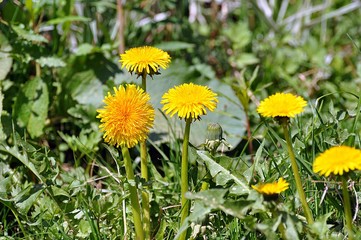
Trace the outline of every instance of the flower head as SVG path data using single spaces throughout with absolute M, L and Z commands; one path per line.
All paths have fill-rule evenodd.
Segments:
M 104 98 L 105 108 L 98 110 L 97 118 L 100 118 L 101 125 L 99 127 L 104 133 L 103 137 L 106 142 L 112 145 L 123 146 L 130 148 L 136 145 L 140 141 L 144 141 L 147 137 L 149 130 L 153 125 L 154 117 L 154 109 L 149 102 L 150 96 L 139 87 L 133 84 L 128 84 L 124 87 L 122 84 L 118 89 L 114 87 L 114 95 L 108 92 L 108 95 Z
M 338 175 L 343 175 L 343 174 L 353 170 L 361 170 L 361 150 L 346 146 L 335 146 L 337 147 L 332 147 L 321 154 L 316 158 L 313 164 L 313 171 L 327 177 L 331 174 Z
M 277 93 L 270 96 L 262 101 L 261 102 L 257 109 L 258 113 L 265 117 L 289 117 L 287 118 L 294 117 L 298 114 L 302 112 L 307 103 L 302 97 L 298 96 L 288 93 Z
M 198 119 L 201 115 L 205 115 L 207 113 L 206 108 L 208 108 L 211 112 L 215 109 L 218 101 L 217 94 L 213 92 L 206 86 L 196 85 L 192 83 L 187 83 L 180 85 L 173 88 L 163 95 L 161 103 L 165 105 L 161 109 L 172 116 L 177 113 L 180 118 L 188 119 L 186 118 Z
M 277 195 L 282 192 L 288 189 L 289 187 L 289 183 L 288 183 L 282 178 L 281 178 L 277 181 L 279 182 L 268 183 L 260 184 L 256 186 L 252 184 L 252 188 L 263 195 L 268 196 Z
M 170 62 L 170 57 L 168 53 L 160 49 L 154 47 L 148 46 L 144 46 L 142 47 L 132 48 L 128 50 L 123 54 L 120 55 L 121 59 L 122 67 L 126 67 L 127 70 L 131 73 L 135 71 L 138 75 L 142 75 L 144 71 L 151 76 L 158 73 L 158 68 L 161 67 L 166 70 Z

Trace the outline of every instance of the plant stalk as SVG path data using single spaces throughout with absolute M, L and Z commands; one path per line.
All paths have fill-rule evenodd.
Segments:
M 186 119 L 186 122 L 184 135 L 182 151 L 181 168 L 181 207 L 182 205 L 181 214 L 181 220 L 180 224 L 182 225 L 189 214 L 189 201 L 185 198 L 185 194 L 188 190 L 188 147 L 189 143 L 190 127 L 192 120 L 193 119 L 190 117 Z M 187 235 L 187 231 L 184 231 L 180 236 L 179 240 L 185 240 Z
M 312 213 L 308 205 L 302 185 L 302 182 L 300 176 L 299 171 L 295 157 L 295 155 L 293 149 L 289 131 L 288 126 L 288 119 L 285 119 L 285 120 L 281 122 L 281 124 L 283 128 L 286 141 L 292 169 L 294 177 L 296 184 L 296 188 L 298 192 L 299 196 L 304 212 L 306 219 L 309 224 L 310 224 L 314 223 Z
M 143 220 L 145 235 L 146 239 L 150 239 L 150 213 L 149 194 L 145 188 L 144 187 L 141 194 L 142 198 L 143 216 Z M 141 142 L 140 141 L 140 146 L 141 168 L 141 177 L 147 182 L 149 181 L 148 170 L 148 156 L 147 151 L 146 140 Z M 146 84 L 147 72 L 144 70 L 142 74 L 142 88 L 146 93 Z
M 347 178 L 346 176 L 342 176 L 342 188 L 343 196 L 344 210 L 346 226 L 348 233 L 348 238 L 349 240 L 353 240 L 354 239 L 352 227 L 352 216 L 350 202 L 350 197 L 348 191 L 347 182 Z
M 127 179 L 129 182 L 129 187 L 131 204 L 131 208 L 132 210 L 135 229 L 136 237 L 137 240 L 143 240 L 145 239 L 144 234 L 141 215 L 137 189 L 135 185 L 135 181 L 133 169 L 131 160 L 128 148 L 126 147 L 122 147 L 122 154 L 123 156 Z
M 141 194 L 142 198 L 143 216 L 143 222 L 145 235 L 146 239 L 150 239 L 150 211 L 149 198 L 149 194 L 145 188 L 144 186 Z M 147 150 L 146 141 L 142 141 L 140 144 L 141 165 L 141 177 L 146 181 L 144 182 L 148 182 L 149 179 L 148 175 L 147 156 Z

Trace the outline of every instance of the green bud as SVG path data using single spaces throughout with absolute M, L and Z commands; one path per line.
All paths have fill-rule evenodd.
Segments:
M 206 141 L 221 140 L 223 139 L 223 131 L 221 126 L 217 123 L 209 123 L 207 127 L 207 134 Z
M 219 147 L 223 140 L 223 131 L 221 127 L 218 123 L 209 123 L 207 127 L 207 136 L 205 142 L 205 149 L 211 153 L 213 156 L 216 152 L 218 147 Z

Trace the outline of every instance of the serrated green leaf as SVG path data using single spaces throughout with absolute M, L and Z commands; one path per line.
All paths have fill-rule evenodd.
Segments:
M 201 203 L 208 208 L 212 210 L 220 210 L 226 213 L 235 217 L 241 218 L 245 217 L 254 202 L 255 201 L 249 200 L 229 200 L 225 199 L 225 194 L 229 191 L 226 189 L 211 189 L 195 193 L 186 192 L 186 198 L 194 200 Z
M 331 212 L 328 213 L 320 216 L 318 217 L 317 218 L 314 223 L 310 225 L 310 228 L 312 232 L 316 233 L 319 238 L 322 239 L 327 239 L 329 236 L 329 231 L 332 226 L 331 224 L 327 224 L 328 219 L 335 213 L 331 211 Z
M 200 157 L 206 164 L 209 170 L 212 177 L 215 178 L 216 184 L 219 185 L 223 186 L 228 183 L 228 182 L 233 180 L 235 184 L 239 186 L 239 194 L 247 194 L 251 191 L 247 184 L 244 180 L 242 180 L 233 174 L 228 170 L 221 165 L 216 162 L 211 158 L 209 157 L 205 151 L 197 151 L 197 153 Z
M 35 202 L 40 194 L 42 193 L 44 189 L 41 187 L 34 187 L 32 188 L 28 188 L 19 193 L 19 195 L 15 197 L 16 201 L 15 204 L 21 214 L 26 215 Z
M 13 169 L 11 168 L 9 163 L 5 160 L 7 159 L 1 159 L 6 162 L 1 162 L 0 160 L 0 179 L 4 178 L 3 177 L 13 173 Z
M 35 166 L 32 162 L 30 162 L 26 153 L 23 154 L 19 152 L 18 148 L 16 146 L 12 147 L 6 146 L 8 145 L 2 144 L 0 142 L 0 151 L 7 153 L 11 155 L 17 159 L 22 163 L 30 170 L 31 170 L 36 177 L 42 182 L 42 178 Z
M 248 211 L 253 205 L 254 201 L 244 200 L 239 200 L 235 201 L 231 200 L 227 200 L 218 208 L 227 214 L 231 215 L 232 216 L 237 217 L 242 219 L 243 218 L 247 215 Z
M 67 192 L 63 189 L 59 187 L 52 185 L 51 188 L 51 190 L 54 196 L 61 196 L 70 197 L 69 193 Z
M 17 25 L 19 26 L 13 25 L 12 27 L 14 31 L 18 34 L 19 37 L 26 41 L 31 41 L 39 43 L 46 43 L 49 41 L 43 36 L 35 33 L 31 30 L 26 30 L 24 26 L 25 25 Z
M 38 59 L 36 59 L 36 62 L 40 64 L 42 68 L 43 67 L 65 67 L 66 65 L 66 63 L 59 58 L 52 56 L 54 57 L 41 57 Z
M 49 95 L 47 86 L 40 77 L 36 77 L 33 79 L 28 81 L 21 90 L 16 98 L 15 103 L 13 108 L 15 117 L 17 117 L 18 123 L 21 127 L 26 127 L 31 137 L 38 137 L 43 134 L 43 130 L 47 116 L 48 112 L 49 99 Z
M 11 181 L 11 177 L 7 177 L 5 178 L 0 180 L 0 198 L 5 198 L 5 200 L 7 195 L 8 189 L 9 185 L 10 187 Z
M 79 136 L 70 135 L 59 132 L 58 133 L 62 139 L 66 142 L 73 151 L 80 151 L 86 154 L 88 154 L 92 151 L 96 151 L 97 149 L 97 145 L 101 139 L 102 133 L 98 131 L 96 132 L 90 131 L 83 129 L 82 129 L 79 135 Z

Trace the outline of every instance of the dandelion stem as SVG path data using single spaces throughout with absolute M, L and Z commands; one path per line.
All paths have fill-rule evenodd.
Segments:
M 144 186 L 141 194 L 142 198 L 143 218 L 143 222 L 145 234 L 146 239 L 150 239 L 150 213 L 149 198 L 149 194 L 145 188 Z M 141 176 L 145 181 L 146 183 L 149 179 L 148 175 L 147 160 L 147 150 L 146 141 L 142 141 L 140 144 L 141 165 Z
M 306 219 L 309 224 L 313 224 L 313 220 L 312 213 L 308 205 L 302 185 L 302 183 L 299 172 L 293 149 L 289 131 L 288 126 L 288 119 L 284 118 L 286 119 L 282 119 L 281 124 L 283 128 L 286 141 L 292 169 L 294 177 L 296 184 L 296 188 L 298 192 L 299 196 L 304 212 Z
M 353 239 L 352 220 L 352 216 L 350 203 L 350 199 L 348 191 L 347 182 L 347 177 L 343 175 L 342 178 L 342 183 L 343 201 L 346 226 L 348 233 L 348 239 L 351 240 Z
M 129 182 L 129 188 L 131 204 L 131 208 L 132 210 L 135 229 L 136 237 L 137 240 L 145 240 L 144 235 L 141 216 L 140 210 L 140 206 L 139 202 L 137 189 L 135 185 L 134 174 L 133 170 L 130 156 L 129 151 L 127 147 L 122 147 L 122 154 L 123 156 L 127 179 Z
M 143 218 L 145 235 L 146 239 L 150 239 L 150 211 L 149 198 L 149 194 L 145 188 L 143 188 L 142 195 L 141 193 L 142 198 Z M 141 167 L 141 176 L 145 181 L 146 183 L 149 179 L 148 174 L 148 166 L 147 161 L 148 163 L 146 140 L 141 142 L 140 143 L 140 147 Z M 142 79 L 142 87 L 145 92 L 146 90 L 146 82 L 147 72 L 143 70 Z
M 192 119 L 191 117 L 187 118 L 186 119 L 186 123 L 184 135 L 182 152 L 181 167 L 181 207 L 182 205 L 181 214 L 181 225 L 183 224 L 189 213 L 189 201 L 185 198 L 185 194 L 188 190 L 188 148 L 190 131 L 190 127 Z M 181 235 L 179 239 L 182 240 L 186 239 L 187 231 L 184 231 Z
M 145 69 L 142 74 L 142 88 L 146 93 L 146 81 L 147 73 Z

